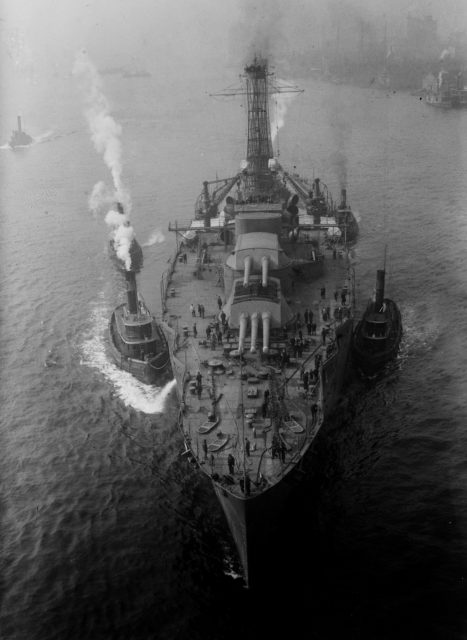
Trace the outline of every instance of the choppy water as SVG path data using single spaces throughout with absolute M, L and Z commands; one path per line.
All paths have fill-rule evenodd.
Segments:
M 79 93 L 71 79 L 48 79 L 40 86 L 16 86 L 4 108 L 0 144 L 5 144 L 16 121 L 16 96 L 31 106 L 22 123 L 37 142 L 27 150 L 0 149 L 1 174 L 1 423 L 1 637 L 9 640 L 199 638 L 273 637 L 278 630 L 319 638 L 464 638 L 467 634 L 466 562 L 467 548 L 466 290 L 467 112 L 440 112 L 407 95 L 304 82 L 305 93 L 293 101 L 279 136 L 281 160 L 322 179 L 338 194 L 340 174 L 346 173 L 349 200 L 360 216 L 361 232 L 355 259 L 360 308 L 364 308 L 387 243 L 389 272 L 388 292 L 400 303 L 405 328 L 400 359 L 384 378 L 368 384 L 355 382 L 356 414 L 341 427 L 322 434 L 311 460 L 312 471 L 289 508 L 294 537 L 270 556 L 272 577 L 259 595 L 246 592 L 228 573 L 236 568 L 229 534 L 208 485 L 180 459 L 181 442 L 175 426 L 176 402 L 170 390 L 149 391 L 112 365 L 105 349 L 107 318 L 124 290 L 124 281 L 107 254 L 108 231 L 101 217 L 89 214 L 86 200 L 98 179 L 109 181 L 108 170 L 90 142 Z M 159 310 L 159 278 L 175 245 L 166 230 L 169 219 L 188 219 L 202 180 L 232 174 L 243 157 L 245 124 L 239 102 L 208 99 L 204 92 L 227 85 L 226 79 L 208 78 L 205 85 L 163 87 L 155 78 L 126 80 L 112 76 L 104 81 L 115 118 L 123 125 L 124 179 L 133 197 L 132 221 L 146 257 L 139 283 L 149 307 Z

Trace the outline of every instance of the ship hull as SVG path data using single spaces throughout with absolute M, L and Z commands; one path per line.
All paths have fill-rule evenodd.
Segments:
M 288 532 L 291 523 L 287 514 L 292 491 L 301 481 L 308 452 L 322 427 L 338 423 L 352 339 L 355 278 L 348 245 L 349 235 L 359 231 L 343 190 L 341 205 L 337 208 L 325 184 L 317 177 L 310 181 L 286 170 L 273 158 L 268 106 L 269 78 L 266 62 L 256 58 L 245 69 L 248 121 L 247 160 L 241 172 L 230 178 L 204 182 L 195 204 L 195 218 L 187 223 L 169 225 L 170 231 L 196 234 L 190 245 L 181 242 L 169 268 L 161 281 L 163 319 L 162 328 L 166 331 L 180 399 L 179 423 L 184 437 L 186 457 L 193 459 L 212 484 L 235 541 L 247 585 L 257 587 L 282 556 L 271 545 L 273 536 Z
M 124 355 L 119 347 L 118 333 L 116 327 L 115 314 L 113 314 L 109 324 L 109 335 L 110 353 L 116 365 L 122 370 L 126 371 L 145 384 L 156 386 L 163 386 L 174 378 L 173 374 L 170 356 L 168 348 L 162 351 L 149 361 L 142 360 L 137 358 Z
M 254 497 L 239 497 L 217 482 L 213 482 L 213 488 L 225 515 L 243 567 L 246 584 L 250 587 L 259 586 L 271 568 L 271 564 L 274 560 L 270 553 L 275 541 L 279 543 L 278 534 L 284 531 L 285 522 L 283 516 L 288 499 L 293 491 L 301 482 L 304 474 L 301 465 L 312 443 L 301 451 L 300 456 L 284 475 L 282 479 L 273 486 Z M 333 424 L 338 418 L 337 409 L 345 382 L 352 340 L 353 326 L 352 317 L 341 325 L 338 351 L 324 363 L 322 372 L 323 396 L 323 420 L 320 429 Z
M 402 335 L 402 324 L 401 313 L 397 306 L 392 300 L 386 299 L 389 309 L 391 320 L 391 325 L 390 334 L 384 348 L 375 352 L 370 351 L 367 347 L 363 333 L 363 329 L 365 322 L 365 315 L 356 327 L 352 347 L 352 358 L 355 365 L 366 375 L 374 375 L 397 356 Z
M 214 490 L 225 515 L 230 530 L 243 568 L 246 585 L 251 588 L 259 587 L 274 561 L 269 552 L 271 548 L 278 539 L 279 532 L 283 530 L 284 522 L 281 517 L 288 499 L 292 492 L 299 482 L 299 470 L 295 466 L 281 481 L 257 496 L 250 498 L 241 498 L 233 494 L 217 483 L 213 483 Z

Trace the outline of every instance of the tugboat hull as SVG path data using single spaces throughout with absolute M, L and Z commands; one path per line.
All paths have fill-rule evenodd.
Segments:
M 110 348 L 112 357 L 116 365 L 123 370 L 126 371 L 145 384 L 162 386 L 173 379 L 172 369 L 168 350 L 164 350 L 149 361 L 143 361 L 139 359 L 123 355 L 117 344 L 115 337 L 116 326 L 115 315 L 113 313 L 109 326 Z
M 369 349 L 367 342 L 362 334 L 365 321 L 363 318 L 356 326 L 353 348 L 353 359 L 355 364 L 361 371 L 367 375 L 373 375 L 397 356 L 402 335 L 402 323 L 400 311 L 397 306 L 393 301 L 386 299 L 388 305 L 391 318 L 391 333 L 383 349 L 376 351 Z

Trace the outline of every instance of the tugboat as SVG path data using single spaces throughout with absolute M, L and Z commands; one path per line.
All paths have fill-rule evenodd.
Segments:
M 376 275 L 376 291 L 374 300 L 369 300 L 367 307 L 362 318 L 356 327 L 353 342 L 353 359 L 358 368 L 366 375 L 375 375 L 383 366 L 396 357 L 402 334 L 402 323 L 400 310 L 394 301 L 384 296 L 385 282 L 385 269 L 379 269 Z
M 115 362 L 120 368 L 130 373 L 143 383 L 161 386 L 173 379 L 170 355 L 165 335 L 147 308 L 142 297 L 138 294 L 136 284 L 136 273 L 132 270 L 125 271 L 127 286 L 127 302 L 120 305 L 114 310 L 109 324 L 110 346 L 112 355 Z
M 185 442 L 185 453 L 209 479 L 224 512 L 238 552 L 246 585 L 258 587 L 272 564 L 266 545 L 287 525 L 284 510 L 292 490 L 303 477 L 302 462 L 322 427 L 340 421 L 339 404 L 343 397 L 353 331 L 354 281 L 346 230 L 351 211 L 344 202 L 342 223 L 337 221 L 338 209 L 319 179 L 310 182 L 284 170 L 273 154 L 268 102 L 271 92 L 299 90 L 275 86 L 266 60 L 256 57 L 246 68 L 240 93 L 247 96 L 248 135 L 246 159 L 235 176 L 211 182 L 204 181 L 192 221 L 169 223 L 169 230 L 176 234 L 177 249 L 167 272 L 163 275 L 161 285 L 164 328 L 167 333 L 180 401 L 179 425 Z
M 136 239 L 132 230 L 129 220 L 126 219 L 123 206 L 120 202 L 116 202 L 115 205 L 118 212 L 122 217 L 122 223 L 115 229 L 112 232 L 109 244 L 111 252 L 111 256 L 115 259 L 119 269 L 125 272 L 130 268 L 135 272 L 139 273 L 143 266 L 143 251 L 141 246 Z M 123 245 L 125 256 L 129 256 L 130 263 L 125 265 L 125 262 L 121 257 L 119 248 Z M 126 245 L 130 244 L 128 252 Z
M 9 147 L 14 148 L 20 146 L 28 146 L 33 142 L 33 138 L 28 134 L 22 130 L 21 120 L 21 116 L 17 115 L 17 121 L 18 129 L 13 131 L 9 143 Z

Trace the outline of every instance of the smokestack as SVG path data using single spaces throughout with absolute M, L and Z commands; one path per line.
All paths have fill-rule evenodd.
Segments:
M 204 222 L 204 226 L 208 229 L 211 225 L 210 220 L 211 209 L 211 205 L 208 187 L 208 181 L 203 181 L 203 194 L 205 210 Z
M 251 343 L 250 352 L 255 354 L 256 350 L 256 346 L 258 326 L 259 315 L 258 312 L 253 312 L 251 318 Z
M 314 181 L 314 185 L 315 197 L 318 198 L 321 196 L 320 187 L 319 182 L 320 184 L 320 179 L 318 178 L 317 177 Z
M 138 313 L 137 291 L 136 282 L 136 277 L 135 272 L 131 270 L 125 271 L 127 286 L 127 296 L 129 313 L 134 314 Z
M 341 209 L 345 209 L 346 207 L 346 190 L 347 189 L 343 188 L 341 190 L 341 202 L 340 207 Z
M 385 270 L 377 270 L 376 288 L 375 307 L 376 312 L 379 312 L 383 304 L 384 297 L 385 275 Z
M 262 259 L 262 286 L 266 288 L 268 281 L 268 262 L 269 260 L 267 256 L 263 256 Z
M 117 202 L 116 205 L 117 210 L 120 214 L 124 215 L 124 210 L 123 205 L 119 202 Z
M 18 132 L 21 132 L 22 131 L 21 124 L 21 115 L 20 117 L 18 114 L 17 119 Z

